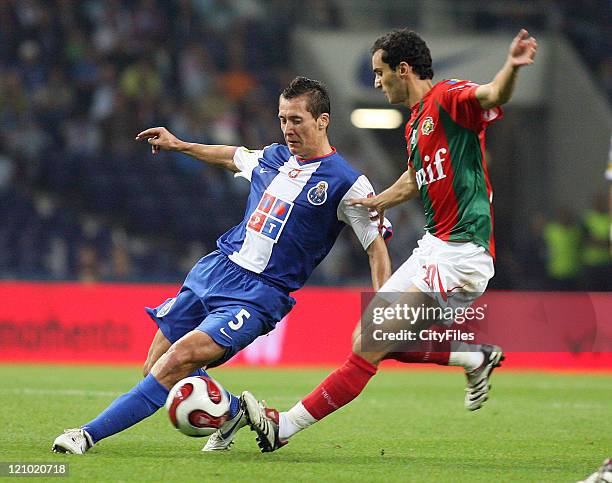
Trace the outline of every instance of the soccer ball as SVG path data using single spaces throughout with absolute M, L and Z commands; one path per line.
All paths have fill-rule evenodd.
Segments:
M 174 427 L 184 434 L 193 437 L 204 437 L 210 435 L 229 419 L 230 401 L 228 394 L 219 383 L 210 377 L 202 376 L 192 376 L 181 380 L 171 389 L 165 404 L 170 420 Z

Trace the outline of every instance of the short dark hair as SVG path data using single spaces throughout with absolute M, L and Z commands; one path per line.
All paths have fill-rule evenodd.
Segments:
M 319 118 L 321 114 L 326 113 L 330 114 L 331 112 L 329 95 L 326 86 L 319 81 L 300 76 L 292 80 L 288 86 L 279 94 L 286 99 L 290 99 L 298 97 L 307 93 L 309 98 L 306 107 L 307 111 L 311 113 L 315 119 Z
M 377 39 L 373 45 L 371 52 L 373 54 L 379 50 L 383 50 L 382 60 L 395 70 L 401 61 L 405 61 L 422 80 L 428 79 L 432 79 L 434 74 L 432 66 L 432 61 L 430 51 L 425 42 L 418 34 L 405 28 L 401 29 L 395 29 Z

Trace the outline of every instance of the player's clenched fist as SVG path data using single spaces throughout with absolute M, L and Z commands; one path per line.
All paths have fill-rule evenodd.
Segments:
M 164 127 L 154 127 L 143 131 L 138 134 L 135 139 L 138 141 L 146 139 L 152 148 L 152 153 L 155 154 L 161 150 L 166 150 L 171 151 L 180 150 L 180 147 L 183 142 L 175 136 Z

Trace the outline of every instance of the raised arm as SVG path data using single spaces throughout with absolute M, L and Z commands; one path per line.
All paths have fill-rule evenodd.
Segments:
M 213 145 L 209 145 L 185 142 L 179 139 L 170 132 L 164 127 L 154 127 L 141 132 L 136 136 L 135 140 L 147 140 L 152 148 L 152 153 L 155 154 L 161 150 L 170 151 L 175 151 L 183 153 L 208 164 L 225 168 L 233 172 L 240 172 L 239 168 L 234 164 L 234 156 L 237 146 Z
M 521 67 L 533 64 L 537 48 L 537 43 L 534 37 L 529 37 L 527 30 L 522 29 L 511 43 L 506 61 L 503 66 L 490 83 L 479 86 L 476 90 L 475 95 L 483 109 L 489 109 L 504 104 L 510 100 L 515 86 L 518 71 Z

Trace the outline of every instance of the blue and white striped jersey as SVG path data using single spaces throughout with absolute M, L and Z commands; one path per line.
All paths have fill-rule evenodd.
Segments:
M 251 184 L 244 220 L 220 237 L 217 244 L 222 253 L 238 265 L 257 274 L 274 285 L 292 292 L 302 287 L 314 269 L 329 252 L 344 226 L 351 226 L 365 250 L 378 234 L 377 222 L 370 221 L 367 209 L 346 205 L 344 199 L 366 197 L 374 192 L 369 180 L 354 169 L 335 150 L 327 156 L 306 160 L 297 160 L 285 145 L 273 144 L 262 150 L 252 151 L 239 147 L 234 156 L 234 161 L 240 172 L 236 174 L 249 180 Z

